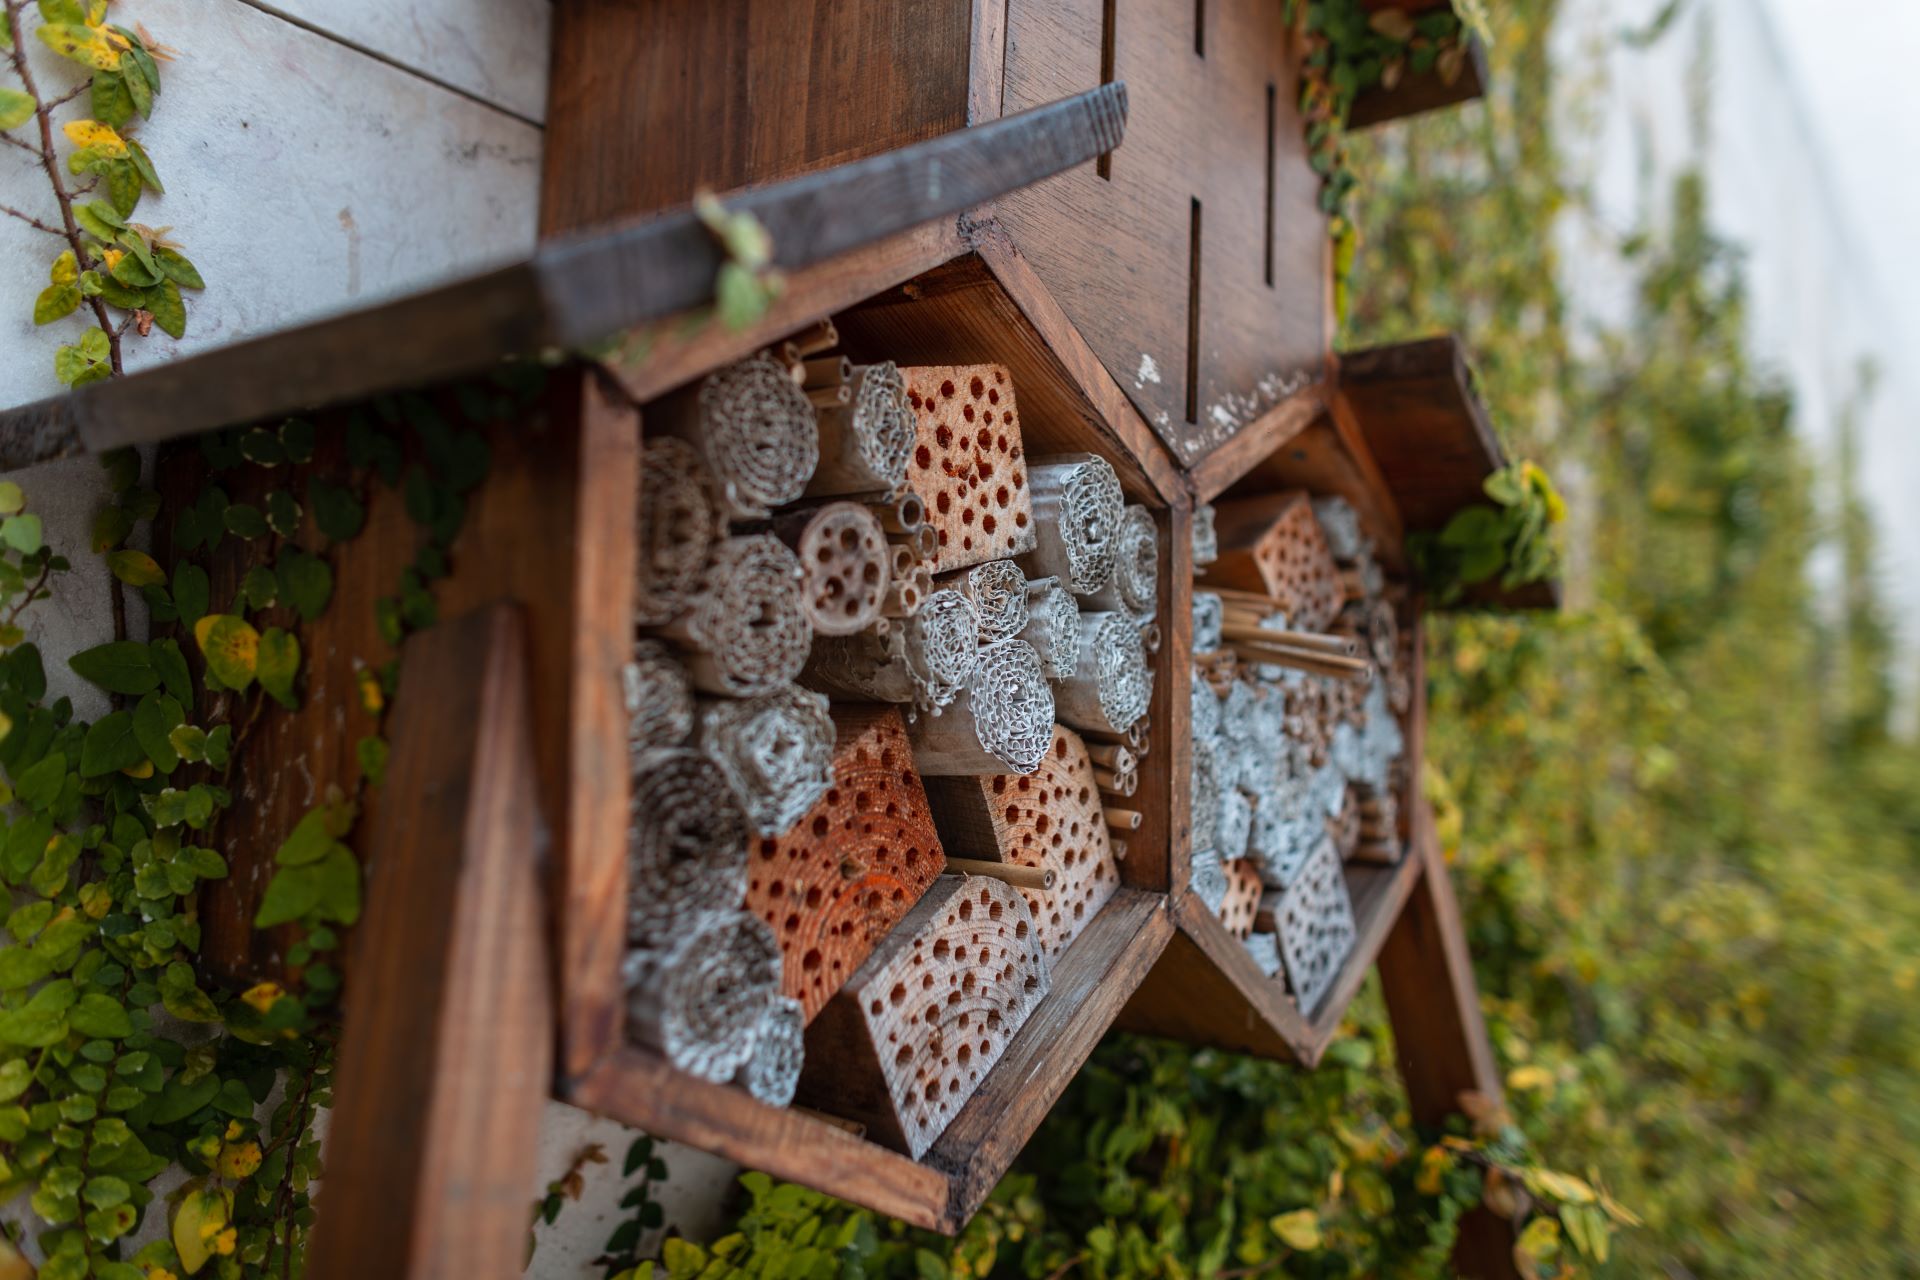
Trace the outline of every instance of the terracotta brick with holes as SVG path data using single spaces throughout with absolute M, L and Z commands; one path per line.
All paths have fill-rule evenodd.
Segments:
M 1051 748 L 1036 773 L 1026 776 L 950 777 L 927 779 L 928 795 L 943 842 L 952 855 L 1054 869 L 1057 881 L 1051 891 L 1020 890 L 1032 912 L 1042 948 L 1049 958 L 1057 958 L 1114 894 L 1120 883 L 1091 761 L 1077 733 L 1056 724 Z
M 1229 933 L 1237 938 L 1246 939 L 1253 931 L 1263 891 L 1263 886 L 1258 868 L 1251 860 L 1242 858 L 1228 861 L 1224 865 L 1228 883 L 1228 889 L 1218 914 Z
M 832 786 L 797 824 L 779 837 L 759 840 L 751 857 L 746 908 L 772 925 L 782 947 L 782 991 L 801 1003 L 810 1021 L 938 877 L 945 859 L 920 780 L 914 771 L 902 717 L 896 709 L 853 706 L 833 708 L 837 737 Z
M 1219 547 L 1219 557 L 1199 574 L 1197 580 L 1207 586 L 1260 592 L 1276 598 L 1294 630 L 1325 631 L 1339 612 L 1344 595 L 1339 568 L 1304 490 L 1236 499 L 1215 504 L 1215 521 Z
M 907 486 L 925 502 L 927 523 L 935 530 L 936 547 L 931 567 L 937 574 L 1032 550 L 1035 538 L 1025 456 L 1011 377 L 1002 365 L 918 366 L 902 370 L 917 423 L 915 449 L 908 468 Z
M 1048 969 L 1025 901 L 1008 884 L 983 877 L 942 876 L 810 1025 L 798 1102 L 865 1125 L 869 1138 L 919 1158 L 975 1092 L 1048 989 Z

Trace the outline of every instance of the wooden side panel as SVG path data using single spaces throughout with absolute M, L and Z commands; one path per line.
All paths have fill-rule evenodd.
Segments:
M 501 600 L 527 605 L 536 772 L 542 809 L 552 826 L 562 972 L 569 974 L 570 1070 L 578 1071 L 613 1035 L 622 933 L 623 858 L 585 856 L 585 849 L 625 849 L 627 774 L 619 672 L 630 646 L 639 435 L 637 413 L 588 367 L 570 366 L 551 372 L 544 396 L 525 417 L 484 429 L 492 452 L 489 476 L 473 493 L 450 557 L 452 574 L 433 586 L 441 617 L 453 616 Z M 425 540 L 397 492 L 374 482 L 365 486 L 366 526 L 352 541 L 327 549 L 308 512 L 294 543 L 325 551 L 334 572 L 334 596 L 324 616 L 304 627 L 284 606 L 256 615 L 256 622 L 297 629 L 306 666 L 300 711 L 267 710 L 236 749 L 236 777 L 256 779 L 212 835 L 233 854 L 231 875 L 202 893 L 203 965 L 234 986 L 282 973 L 289 930 L 255 931 L 250 924 L 273 868 L 272 852 L 331 784 L 353 794 L 361 781 L 355 744 L 378 727 L 359 694 L 359 670 L 394 656 L 375 624 L 376 601 L 395 592 Z M 285 489 L 306 507 L 310 476 L 345 480 L 343 414 L 320 418 L 320 448 L 309 467 L 242 468 L 217 477 L 234 502 L 261 503 L 269 490 Z M 247 567 L 275 557 L 273 538 L 244 543 L 228 536 L 207 562 L 216 608 L 233 599 Z M 199 449 L 189 441 L 162 451 L 159 486 L 177 506 L 207 483 Z M 375 830 L 387 796 L 378 789 L 367 792 L 361 831 Z M 173 565 L 172 531 L 155 530 L 155 554 L 163 565 Z M 444 417 L 464 428 L 458 402 L 448 395 L 435 401 Z M 188 635 L 181 642 L 196 667 L 200 660 Z
M 529 1193 L 552 1057 L 552 1016 L 540 866 L 543 831 L 534 771 L 528 648 L 518 610 L 496 605 L 421 633 L 406 646 L 407 664 L 394 709 L 394 753 L 383 810 L 371 833 L 372 890 L 355 957 L 360 981 L 346 1007 L 324 1183 L 308 1274 L 326 1280 L 399 1273 L 414 1277 L 514 1277 L 520 1273 Z
M 1325 356 L 1327 254 L 1325 220 L 1318 210 L 1319 180 L 1308 165 L 1297 103 L 1297 66 L 1280 5 L 1252 0 L 1010 0 L 1003 107 L 1010 113 L 1101 82 L 1104 35 L 1111 38 L 1113 78 L 1127 83 L 1129 101 L 1128 137 L 1101 172 L 1086 166 L 1002 199 L 997 216 L 1116 380 L 1183 463 L 1192 464 L 1322 370 Z
M 555 6 L 541 232 L 548 235 L 683 205 L 702 187 L 722 192 L 787 177 L 920 141 L 967 125 L 972 6 L 967 0 L 571 0 Z

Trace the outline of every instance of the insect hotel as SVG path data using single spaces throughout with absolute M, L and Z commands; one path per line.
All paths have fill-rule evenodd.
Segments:
M 538 1103 L 547 1094 L 927 1227 L 956 1232 L 975 1212 L 1101 1037 L 1114 1026 L 1316 1065 L 1366 973 L 1380 969 L 1416 1119 L 1437 1124 L 1468 1090 L 1499 1095 L 1457 912 L 1421 786 L 1423 597 L 1405 543 L 1477 502 L 1500 453 L 1454 341 L 1335 353 L 1329 240 L 1299 111 L 1300 39 L 1264 0 L 854 0 L 836 5 L 573 0 L 556 6 L 540 250 L 491 273 L 180 361 L 2 415 L 33 457 L 159 441 L 162 491 L 189 496 L 208 481 L 208 437 L 306 414 L 318 441 L 307 460 L 222 482 L 236 503 L 315 483 L 356 494 L 366 533 L 331 552 L 336 597 L 366 603 L 297 630 L 316 696 L 234 747 L 262 764 L 305 754 L 318 787 L 357 788 L 373 718 L 354 656 L 404 632 L 385 784 L 364 803 L 370 905 L 355 942 L 313 1274 L 389 1273 L 394 1248 L 501 1276 L 517 1271 Z M 284 969 L 286 939 L 252 929 L 272 850 L 302 810 L 289 790 L 223 817 L 235 874 L 205 891 L 207 967 L 237 983 Z M 1467 91 L 1410 80 L 1355 112 L 1379 120 Z M 213 551 L 213 597 L 241 591 L 262 551 L 237 540 Z M 712 314 L 716 293 L 764 288 L 768 267 L 782 283 L 742 324 Z M 449 482 L 428 492 L 395 480 L 416 464 Z

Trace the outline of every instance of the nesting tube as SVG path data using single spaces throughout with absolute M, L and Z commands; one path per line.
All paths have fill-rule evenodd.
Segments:
M 1194 507 L 1192 519 L 1192 559 L 1195 567 L 1203 567 L 1212 563 L 1218 558 L 1219 551 L 1214 508 L 1211 503 L 1200 503 Z
M 970 601 L 958 591 L 942 589 L 932 592 L 904 625 L 904 653 L 922 688 L 924 705 L 935 711 L 952 703 L 972 676 L 978 661 L 980 640 L 977 615 Z
M 637 522 L 638 554 L 634 620 L 642 626 L 666 623 L 680 611 L 696 591 L 713 544 L 725 534 L 725 520 L 719 493 L 698 450 L 674 436 L 648 440 L 644 445 Z
M 1079 655 L 1075 675 L 1060 683 L 1057 699 L 1060 720 L 1074 727 L 1103 734 L 1125 734 L 1145 714 L 1151 691 L 1151 673 L 1136 625 L 1126 614 L 1115 612 L 1081 613 Z
M 1087 603 L 1090 609 L 1124 612 L 1139 621 L 1150 620 L 1156 611 L 1159 555 L 1157 527 L 1151 513 L 1142 505 L 1130 504 L 1124 508 L 1123 517 L 1113 539 L 1113 570 L 1108 582 L 1089 596 Z
M 877 519 L 868 508 L 856 502 L 838 501 L 810 510 L 794 512 L 774 520 L 774 532 L 795 551 L 803 576 L 801 604 L 814 630 L 825 635 L 848 635 L 867 627 L 880 617 L 891 579 L 892 550 Z
M 1192 596 L 1192 647 L 1195 652 L 1218 650 L 1223 645 L 1224 606 L 1221 597 L 1215 593 L 1196 590 Z
M 771 534 L 761 534 L 727 539 L 718 546 L 690 610 L 660 631 L 690 653 L 688 663 L 695 685 L 706 692 L 738 697 L 769 692 L 797 677 L 807 658 L 812 629 L 801 603 L 802 570 L 795 554 Z
M 1019 567 L 1010 560 L 989 561 L 965 571 L 940 579 L 941 584 L 963 592 L 973 605 L 977 616 L 981 645 L 989 645 L 1018 637 L 1028 623 L 1027 580 Z
M 1027 622 L 1019 635 L 1036 650 L 1048 679 L 1059 681 L 1072 677 L 1078 668 L 1080 607 L 1077 599 L 1055 576 L 1028 582 L 1027 588 Z
M 719 765 L 741 800 L 753 830 L 762 835 L 777 835 L 793 825 L 831 785 L 835 732 L 826 697 L 790 685 L 769 694 L 742 699 L 711 700 L 701 710 L 698 745 Z
M 916 422 L 907 398 L 906 381 L 892 361 L 850 368 L 850 402 L 818 408 L 819 462 L 804 490 L 810 496 L 889 493 L 903 486 L 916 435 Z
M 634 1040 L 659 1050 L 674 1067 L 700 1078 L 724 1083 L 749 1062 L 759 1041 L 768 1004 L 778 995 L 781 954 L 771 930 L 763 921 L 743 911 L 731 910 L 697 919 L 667 947 L 630 952 L 622 969 L 627 993 L 627 1031 Z
M 1029 478 L 1034 514 L 1036 547 L 1021 558 L 1030 577 L 1056 576 L 1078 595 L 1096 592 L 1113 576 L 1115 560 L 1114 540 L 1124 516 L 1125 501 L 1117 476 L 1108 462 L 1095 454 L 1071 454 L 1036 460 L 1030 465 Z
M 737 907 L 746 894 L 750 820 L 722 768 L 702 752 L 686 748 L 665 748 L 643 752 L 631 761 L 632 783 L 628 840 L 629 896 L 628 908 L 629 940 L 638 945 L 661 947 L 692 918 Z
M 804 1059 L 804 1011 L 799 1001 L 785 996 L 774 996 L 761 1014 L 751 1054 L 735 1075 L 734 1080 L 758 1100 L 774 1106 L 785 1106 L 791 1102 L 797 1087 Z
M 632 659 L 622 669 L 622 693 L 628 721 L 628 746 L 630 755 L 652 747 L 679 745 L 685 741 L 693 728 L 694 703 L 692 685 L 685 668 L 663 643 L 644 639 L 635 642 Z
M 971 678 L 942 714 L 919 717 L 909 728 L 916 768 L 926 776 L 1030 774 L 1039 768 L 1053 742 L 1054 698 L 1036 653 L 1023 641 L 1014 638 L 980 650 Z
M 806 393 L 794 384 L 786 366 L 767 353 L 759 353 L 709 375 L 690 396 L 684 393 L 662 402 L 649 412 L 648 424 L 686 440 L 700 451 L 718 486 L 724 503 L 734 519 L 765 519 L 771 509 L 799 498 L 817 467 L 819 451 L 815 410 Z

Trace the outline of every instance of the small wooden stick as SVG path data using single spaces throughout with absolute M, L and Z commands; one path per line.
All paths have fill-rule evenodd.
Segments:
M 852 362 L 845 356 L 824 356 L 804 361 L 805 376 L 802 385 L 808 391 L 847 387 L 852 377 Z
M 1128 850 L 1128 842 L 1118 838 L 1110 838 L 1109 847 L 1116 861 L 1122 861 L 1126 858 Z
M 807 388 L 804 393 L 815 408 L 843 407 L 852 403 L 852 393 L 850 387 L 843 385 L 824 388 Z
M 818 321 L 793 336 L 787 345 L 793 346 L 801 356 L 815 356 L 838 345 L 840 338 L 833 320 L 829 317 Z
M 1373 668 L 1365 659 L 1350 659 L 1298 649 L 1287 646 L 1259 644 L 1242 641 L 1229 641 L 1229 646 L 1241 660 L 1256 665 L 1275 665 L 1288 667 L 1313 674 L 1351 680 L 1370 680 Z
M 1140 812 L 1122 808 L 1109 807 L 1105 808 L 1105 817 L 1110 830 L 1129 832 L 1139 830 L 1143 824 L 1144 818 Z
M 865 1124 L 835 1116 L 815 1109 L 790 1103 L 787 1109 L 850 1134 L 857 1138 L 864 1138 L 867 1130 Z
M 1353 658 L 1360 654 L 1360 644 L 1350 637 L 1307 632 L 1289 631 L 1234 625 L 1230 623 L 1223 628 L 1224 638 L 1263 644 L 1276 644 L 1339 657 Z
M 1047 891 L 1054 888 L 1057 873 L 1050 867 L 1033 867 L 1017 864 L 948 856 L 945 865 L 950 874 L 986 877 L 1002 881 L 1014 887 Z

